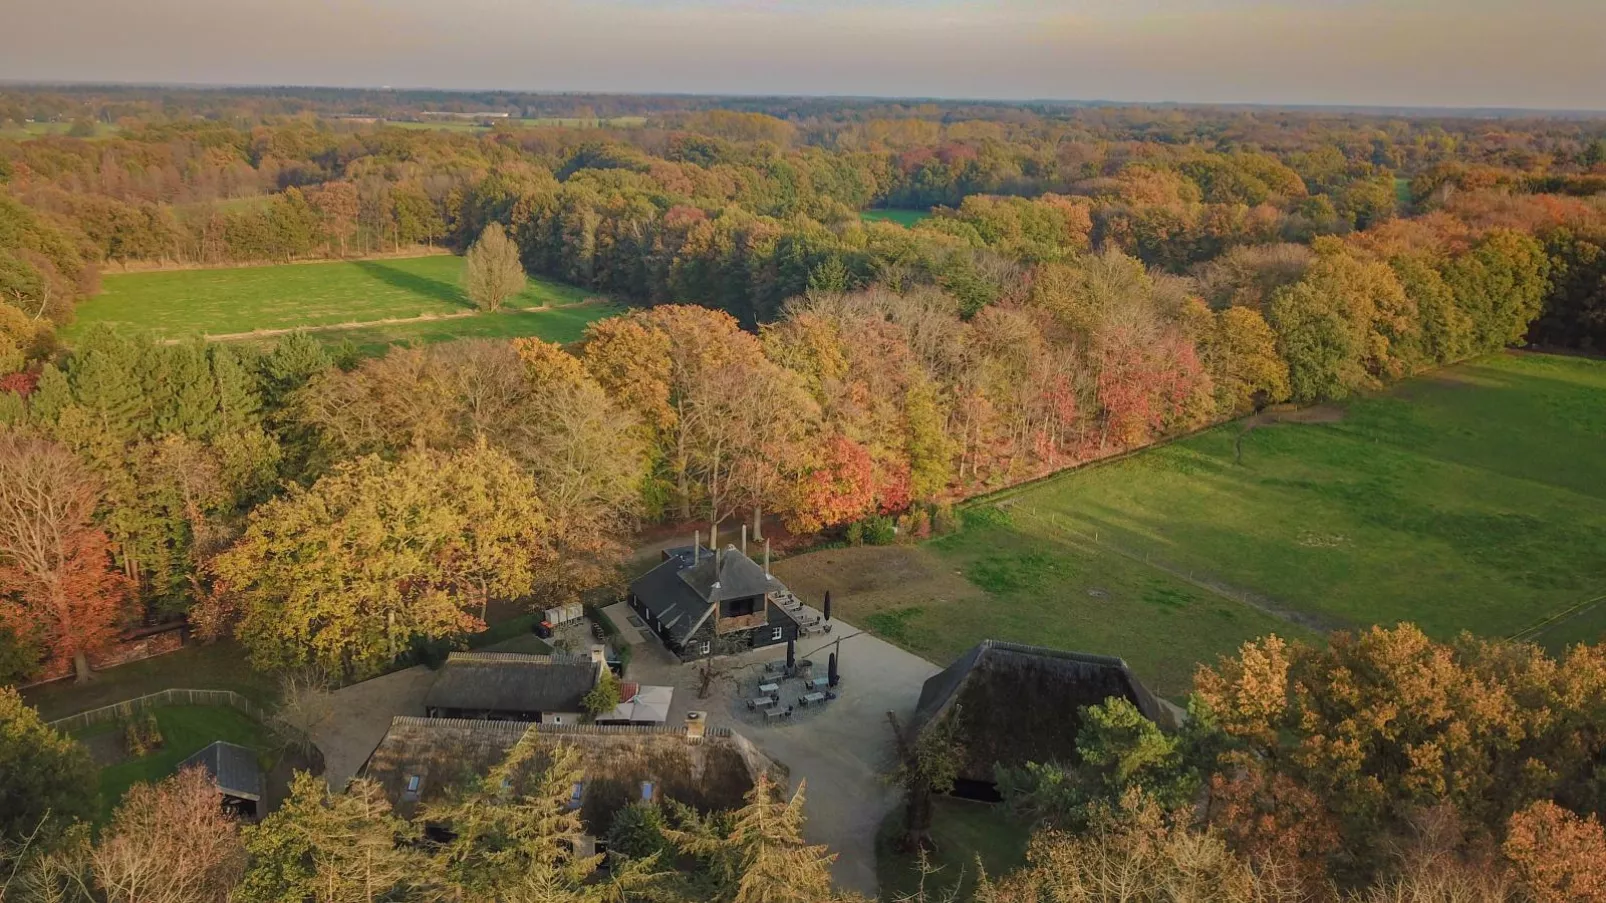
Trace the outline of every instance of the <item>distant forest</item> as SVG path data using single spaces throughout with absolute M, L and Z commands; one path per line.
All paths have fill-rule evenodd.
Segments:
M 272 544 L 247 526 L 277 511 L 290 484 L 330 492 L 398 465 L 447 472 L 420 450 L 539 479 L 555 575 L 586 582 L 554 562 L 613 548 L 621 527 L 656 520 L 778 514 L 795 529 L 933 530 L 943 504 L 1275 404 L 1337 400 L 1434 367 L 1525 342 L 1596 352 L 1606 346 L 1606 120 L 1416 117 L 1287 110 L 743 98 L 622 97 L 358 91 L 44 88 L 0 92 L 0 193 L 0 422 L 69 449 L 94 472 L 96 528 L 148 614 L 183 611 L 216 593 L 229 561 L 243 561 L 236 582 L 258 571 L 239 544 Z M 54 335 L 105 269 L 356 257 L 432 244 L 462 251 L 492 223 L 508 230 L 527 270 L 607 294 L 638 309 L 597 323 L 570 349 L 529 340 L 394 349 L 380 361 L 333 359 L 312 339 L 293 336 L 276 347 L 177 345 L 93 329 L 65 350 Z M 922 211 L 909 226 L 862 217 L 874 208 Z M 491 126 L 425 112 L 508 113 Z

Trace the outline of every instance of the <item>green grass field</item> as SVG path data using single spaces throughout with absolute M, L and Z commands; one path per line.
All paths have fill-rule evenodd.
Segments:
M 99 772 L 99 788 L 103 817 L 108 817 L 130 787 L 137 782 L 156 782 L 172 774 L 183 760 L 219 739 L 255 749 L 265 758 L 274 752 L 278 745 L 268 729 L 240 711 L 222 706 L 172 706 L 153 709 L 163 740 L 163 747 L 154 753 L 103 767 Z M 96 724 L 78 735 L 84 737 L 119 730 L 117 723 Z
M 176 688 L 233 690 L 263 706 L 275 705 L 279 695 L 276 677 L 250 669 L 244 649 L 232 641 L 226 640 L 214 644 L 186 646 L 174 652 L 137 661 L 105 671 L 97 679 L 81 684 L 69 679 L 56 681 L 24 689 L 22 695 L 28 704 L 38 709 L 42 718 L 51 720 L 168 689 Z
M 940 796 L 934 800 L 932 839 L 936 849 L 928 855 L 927 866 L 934 871 L 926 881 L 927 899 L 942 900 L 946 892 L 958 885 L 958 899 L 968 899 L 978 876 L 977 860 L 992 879 L 1024 865 L 1032 825 L 1000 805 L 990 805 Z M 904 822 L 904 808 L 900 805 L 885 818 L 877 837 L 877 869 L 882 900 L 912 899 L 921 886 L 917 857 L 897 851 L 895 843 Z
M 1337 423 L 1264 425 L 1244 435 L 1242 463 L 1234 461 L 1234 442 L 1242 428 L 1234 424 L 1106 466 L 1089 468 L 1030 488 L 1003 501 L 1021 536 L 1086 541 L 1097 535 L 1099 547 L 1256 594 L 1340 628 L 1411 620 L 1441 639 L 1465 630 L 1489 636 L 1509 636 L 1551 615 L 1606 592 L 1606 363 L 1574 358 L 1516 354 L 1497 356 L 1405 383 L 1387 394 L 1350 403 Z M 1606 613 L 1591 608 L 1536 635 L 1548 647 L 1601 639 Z
M 860 218 L 868 222 L 891 222 L 907 227 L 911 227 L 931 216 L 930 211 L 921 209 L 873 209 L 860 211 Z
M 458 287 L 464 263 L 460 257 L 439 255 L 415 258 L 311 263 L 273 266 L 118 274 L 105 276 L 103 292 L 79 305 L 75 322 L 66 332 L 67 341 L 96 323 L 109 323 L 126 329 L 149 330 L 160 337 L 173 338 L 194 334 L 225 335 L 264 329 L 285 329 L 459 313 L 474 310 Z M 511 312 L 498 315 L 510 319 L 472 326 L 480 317 L 438 323 L 374 325 L 375 335 L 358 337 L 355 331 L 341 333 L 361 342 L 376 342 L 387 328 L 404 340 L 410 328 L 426 339 L 468 334 L 507 335 L 536 334 L 549 327 L 562 334 L 577 315 L 554 316 L 555 310 L 522 321 Z M 588 296 L 582 289 L 533 277 L 524 293 L 508 303 L 510 307 L 576 304 Z M 602 304 L 582 308 L 582 315 L 601 316 L 609 309 Z

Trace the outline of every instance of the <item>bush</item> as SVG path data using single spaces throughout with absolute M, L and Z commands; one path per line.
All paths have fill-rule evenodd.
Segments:
M 959 529 L 960 523 L 953 507 L 948 503 L 939 503 L 933 507 L 931 515 L 931 530 L 936 535 L 945 535 L 953 533 Z
M 661 810 L 655 803 L 637 802 L 618 811 L 614 817 L 607 836 L 608 850 L 612 854 L 635 859 L 642 859 L 658 853 L 667 853 L 671 847 L 664 834 L 665 821 Z
M 898 532 L 891 517 L 877 515 L 865 518 L 863 522 L 864 526 L 863 537 L 866 544 L 878 546 L 893 544 L 897 540 Z
M 1009 527 L 1013 522 L 1012 516 L 1005 510 L 994 505 L 980 505 L 964 509 L 961 513 L 964 528 Z
M 154 713 L 147 711 L 133 716 L 125 722 L 123 729 L 125 749 L 130 756 L 137 758 L 146 756 L 162 748 L 164 741 Z
M 859 546 L 864 544 L 865 527 L 862 521 L 856 521 L 849 524 L 846 529 L 845 536 L 846 542 L 851 546 Z

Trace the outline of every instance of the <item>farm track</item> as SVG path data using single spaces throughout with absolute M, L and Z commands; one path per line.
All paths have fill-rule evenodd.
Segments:
M 462 312 L 443 314 L 428 314 L 402 318 L 391 318 L 345 323 L 263 329 L 241 332 L 203 335 L 203 340 L 223 342 L 274 337 L 296 332 L 328 332 L 397 325 L 404 325 L 474 318 L 491 312 L 479 310 L 468 310 Z M 560 310 L 584 305 L 592 302 L 586 301 L 573 304 L 505 308 L 505 312 L 524 313 Z M 170 345 L 184 343 L 186 339 L 162 339 L 157 344 Z

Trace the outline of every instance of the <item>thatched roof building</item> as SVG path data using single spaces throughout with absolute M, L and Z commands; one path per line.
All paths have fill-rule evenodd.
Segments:
M 606 664 L 598 651 L 589 656 L 546 655 L 476 652 L 451 653 L 425 699 L 425 710 L 433 717 L 489 718 L 518 721 L 552 721 L 554 716 L 568 715 L 567 722 L 578 720 L 584 697 L 595 687 Z
M 1075 762 L 1076 739 L 1082 723 L 1079 710 L 1118 695 L 1129 700 L 1148 718 L 1169 727 L 1169 713 L 1119 658 L 1064 651 L 988 640 L 974 647 L 945 670 L 925 681 L 913 723 L 919 732 L 945 717 L 957 717 L 965 755 L 955 792 L 962 795 L 996 799 L 995 767 L 999 765 L 1018 766 L 1031 761 Z
M 533 772 L 547 767 L 551 751 L 560 744 L 580 748 L 584 780 L 577 790 L 581 818 L 591 836 L 605 836 L 617 811 L 641 799 L 671 799 L 706 812 L 739 808 L 761 772 L 781 770 L 742 736 L 721 728 L 704 731 L 701 719 L 684 727 L 572 726 L 560 727 L 509 722 L 398 716 L 363 768 L 363 774 L 378 781 L 399 811 L 408 815 L 421 803 L 438 799 L 455 785 L 490 772 L 528 732 L 534 731 L 542 749 L 524 766 Z

